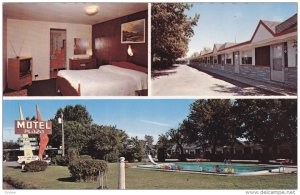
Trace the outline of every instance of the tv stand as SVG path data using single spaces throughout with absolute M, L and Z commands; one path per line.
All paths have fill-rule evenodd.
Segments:
M 8 88 L 15 90 L 20 90 L 22 87 L 33 84 L 32 83 L 32 58 L 30 57 L 21 57 L 17 58 L 10 58 L 8 59 L 7 76 Z

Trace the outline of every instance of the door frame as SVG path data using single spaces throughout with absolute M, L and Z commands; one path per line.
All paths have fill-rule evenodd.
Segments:
M 285 51 L 284 43 L 281 43 L 272 45 L 271 44 L 270 51 L 271 49 L 270 54 L 270 78 L 272 81 L 283 82 L 284 82 L 285 63 L 285 57 L 284 59 L 285 53 L 284 49 Z M 274 65 L 273 60 L 277 58 L 274 58 L 274 50 L 277 46 L 281 46 L 282 53 L 281 56 L 281 67 L 276 66 L 278 67 L 275 68 L 281 68 L 281 70 L 275 70 L 275 69 Z
M 239 72 L 240 67 L 239 69 L 240 65 L 240 52 L 238 51 L 234 52 L 233 53 L 233 61 L 234 69 L 234 73 L 239 73 L 240 71 Z M 237 54 L 237 59 L 236 57 Z
M 67 48 L 68 50 L 67 45 L 67 29 L 51 28 L 50 29 L 49 33 L 50 37 L 50 40 L 49 38 L 50 43 L 50 47 L 49 50 L 50 48 L 49 59 L 49 66 L 50 78 L 54 76 L 50 74 L 52 73 L 51 72 L 55 72 L 54 73 L 54 75 L 57 74 L 57 73 L 59 69 L 55 70 L 55 69 L 52 71 L 51 68 L 51 40 L 52 42 L 51 38 L 51 35 L 52 31 L 61 31 L 65 33 L 65 41 L 63 41 L 63 42 L 65 49 L 65 57 L 64 62 L 65 60 L 64 67 L 61 69 L 67 69 L 68 64 L 67 57 L 67 52 L 68 54 Z M 56 77 L 55 75 L 54 77 Z

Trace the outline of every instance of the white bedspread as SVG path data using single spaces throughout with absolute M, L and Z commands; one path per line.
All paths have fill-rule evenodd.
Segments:
M 135 95 L 135 91 L 138 90 L 147 89 L 147 74 L 138 71 L 127 69 L 122 68 L 111 65 L 103 65 L 99 69 L 79 70 L 62 70 L 58 72 L 58 76 L 64 78 L 77 90 L 79 82 L 80 84 L 80 90 L 82 96 L 131 96 Z

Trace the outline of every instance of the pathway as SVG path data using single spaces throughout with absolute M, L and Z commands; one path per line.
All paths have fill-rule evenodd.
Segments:
M 256 96 L 277 95 L 277 94 L 248 85 L 235 81 L 227 79 L 223 77 L 212 75 L 197 70 L 186 65 L 174 65 L 172 69 L 168 70 L 158 71 L 154 72 L 157 76 L 152 79 L 151 95 L 156 96 Z

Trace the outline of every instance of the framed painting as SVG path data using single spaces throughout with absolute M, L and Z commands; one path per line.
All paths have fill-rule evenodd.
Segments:
M 145 43 L 145 19 L 139 19 L 141 20 L 137 20 L 121 24 L 121 44 L 136 43 Z
M 85 55 L 86 53 L 87 48 L 88 50 L 89 44 L 88 39 L 84 38 L 74 38 L 74 55 Z

